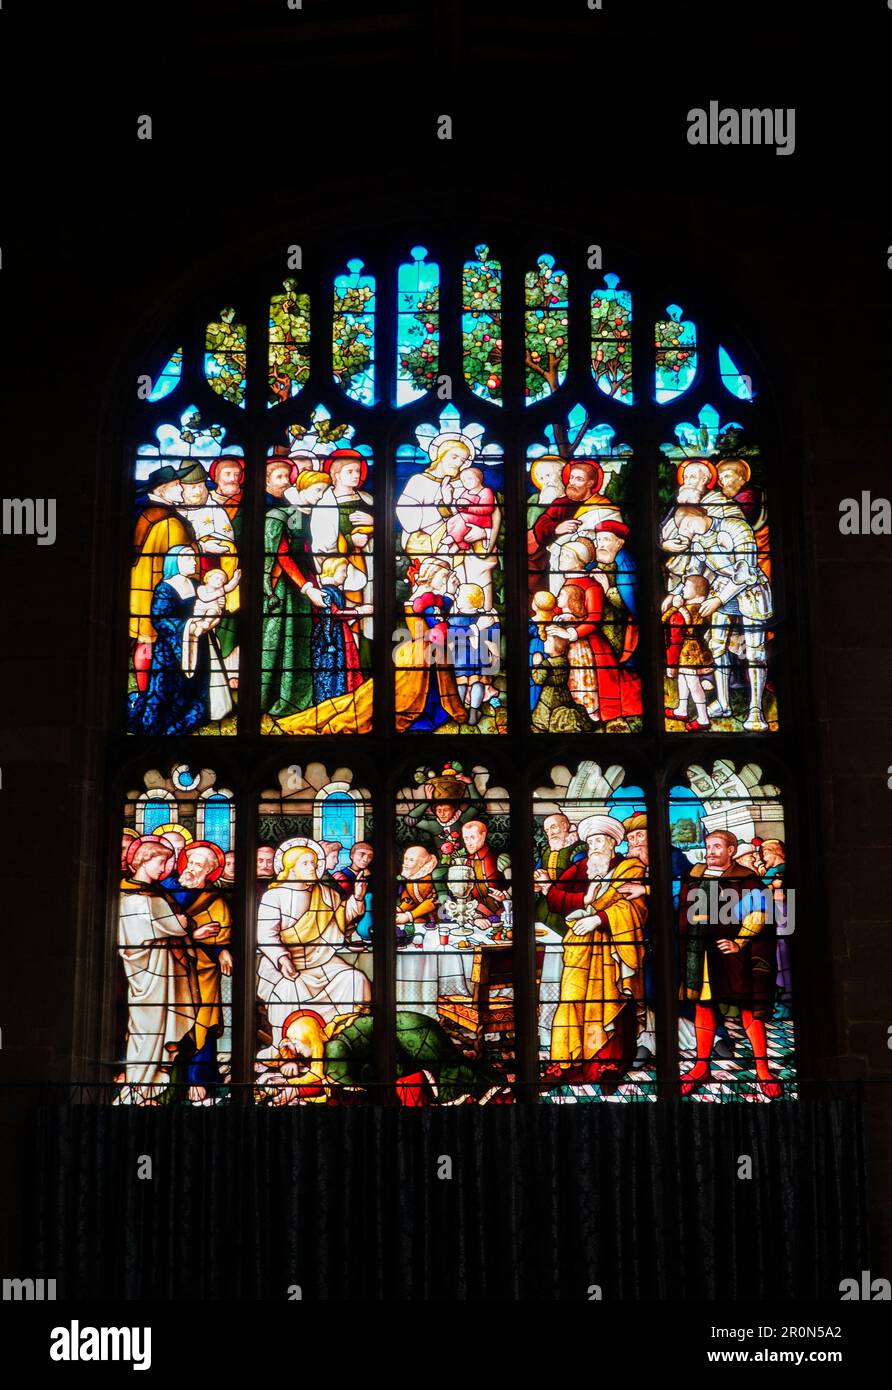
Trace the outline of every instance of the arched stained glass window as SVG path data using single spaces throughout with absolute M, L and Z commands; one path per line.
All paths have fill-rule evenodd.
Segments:
M 464 262 L 462 279 L 462 352 L 464 377 L 473 392 L 483 399 L 498 403 L 502 402 L 502 306 L 501 265 L 490 254 L 488 246 L 481 244 L 475 247 L 476 259 Z
M 611 273 L 604 276 L 604 286 L 594 290 L 591 297 L 592 315 L 591 331 L 592 353 L 592 374 L 599 389 L 605 394 L 625 404 L 632 404 L 634 399 L 632 380 L 632 299 L 630 291 L 619 288 L 619 276 Z
M 616 443 L 610 425 L 593 425 L 586 409 L 580 405 L 563 421 L 546 427 L 547 445 L 534 444 L 529 451 L 527 512 L 530 604 L 530 700 L 532 729 L 540 733 L 640 732 L 643 712 L 641 677 L 636 656 L 638 637 L 635 546 L 629 521 L 634 486 L 630 446 Z
M 767 732 L 778 728 L 776 692 L 771 675 L 771 658 L 776 645 L 776 607 L 773 596 L 766 489 L 760 451 L 736 422 L 721 423 L 717 412 L 709 405 L 702 408 L 697 426 L 685 421 L 676 427 L 676 444 L 661 446 L 660 495 L 663 518 L 660 533 L 664 578 L 662 610 L 665 633 L 665 717 L 670 730 Z
M 347 396 L 365 405 L 371 405 L 375 398 L 375 276 L 363 272 L 364 262 L 355 258 L 348 261 L 347 272 L 335 277 L 331 343 L 334 379 Z
M 655 375 L 655 398 L 661 404 L 674 400 L 688 390 L 694 379 L 697 371 L 696 329 L 694 322 L 682 318 L 683 311 L 680 306 L 672 304 L 667 307 L 667 318 L 657 320 L 655 327 L 656 360 Z
M 548 229 L 513 251 L 427 229 L 345 263 L 343 250 L 305 242 L 301 277 L 236 287 L 244 313 L 172 324 L 131 428 L 127 637 L 121 632 L 128 766 L 114 795 L 124 807 L 113 1064 L 122 1102 L 220 1103 L 238 1086 L 253 1103 L 656 1103 L 669 1093 L 717 1101 L 795 1096 L 792 897 L 783 879 L 788 847 L 778 785 L 789 811 L 796 775 L 784 650 L 790 591 L 780 570 L 776 498 L 789 472 L 776 422 L 751 385 L 759 360 L 738 327 L 674 306 L 632 346 L 632 307 L 665 304 L 665 289 L 590 271 L 583 245 L 535 258 Z M 725 880 L 745 893 L 726 922 Z
M 226 428 L 216 424 L 204 425 L 197 410 L 189 406 L 177 423 L 157 427 L 157 443 L 138 446 L 134 471 L 135 522 L 131 562 L 129 612 L 130 660 L 127 724 L 129 733 L 144 736 L 235 731 L 239 651 L 239 542 L 245 463 L 240 446 L 226 446 Z

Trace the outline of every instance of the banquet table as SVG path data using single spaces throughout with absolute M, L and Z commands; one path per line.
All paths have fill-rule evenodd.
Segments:
M 494 942 L 487 932 L 474 928 L 453 928 L 446 943 L 441 942 L 438 928 L 419 929 L 407 945 L 398 947 L 396 965 L 396 988 L 397 1006 L 437 1018 L 437 997 L 449 994 L 470 994 L 472 986 L 471 975 L 476 947 L 494 951 L 511 950 L 511 942 Z M 562 966 L 562 938 L 552 929 L 537 926 L 536 947 L 544 949 L 539 994 L 539 1022 L 540 1042 L 547 1047 L 558 999 Z M 372 978 L 372 950 L 366 945 L 357 955 L 355 964 Z M 459 940 L 468 942 L 468 946 L 458 947 Z

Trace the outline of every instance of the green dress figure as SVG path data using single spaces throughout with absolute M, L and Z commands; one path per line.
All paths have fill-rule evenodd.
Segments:
M 313 624 L 313 605 L 302 589 L 303 584 L 317 584 L 313 562 L 310 530 L 311 510 L 278 503 L 266 513 L 264 561 L 264 614 L 262 637 L 261 709 L 277 720 L 309 709 L 314 703 L 312 673 L 311 644 Z

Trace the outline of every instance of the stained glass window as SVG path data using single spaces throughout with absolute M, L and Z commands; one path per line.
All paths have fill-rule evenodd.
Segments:
M 656 362 L 655 375 L 655 394 L 657 402 L 661 404 L 674 400 L 688 390 L 697 373 L 696 327 L 693 322 L 682 318 L 683 311 L 680 306 L 673 304 L 667 307 L 667 318 L 658 320 L 655 326 Z
M 636 659 L 638 632 L 634 543 L 628 522 L 632 463 L 629 445 L 615 443 L 611 426 L 593 425 L 586 409 L 579 405 L 566 420 L 546 427 L 547 444 L 535 444 L 529 449 L 527 511 L 530 620 L 529 625 L 531 725 L 539 733 L 631 732 L 642 728 L 642 687 Z
M 502 299 L 500 262 L 490 256 L 489 247 L 482 243 L 475 247 L 476 258 L 464 263 L 462 281 L 462 352 L 464 377 L 473 392 L 485 400 L 500 404 L 502 396 Z
M 147 398 L 150 402 L 162 399 L 171 393 L 179 383 L 182 370 L 182 348 L 178 348 L 171 356 L 160 372 Z
M 500 445 L 488 440 L 481 424 L 463 423 L 455 408 L 446 407 L 437 425 L 422 423 L 416 431 L 417 443 L 397 449 L 395 474 L 398 547 L 396 562 L 397 596 L 404 623 L 394 649 L 396 729 L 401 732 L 498 733 L 506 730 L 506 692 L 503 656 L 504 579 L 501 561 L 503 542 L 503 457 Z
M 234 734 L 239 668 L 239 611 L 241 506 L 246 464 L 239 445 L 228 446 L 223 426 L 203 424 L 197 411 L 189 407 L 177 424 L 161 425 L 156 431 L 157 443 L 138 447 L 135 466 L 135 525 L 133 530 L 129 612 L 130 664 L 127 728 L 132 735 L 168 735 L 211 732 Z
M 723 385 L 736 398 L 740 400 L 753 400 L 755 393 L 752 380 L 750 376 L 740 371 L 731 355 L 721 344 L 718 349 L 719 369 Z
M 335 277 L 333 313 L 331 334 L 334 379 L 347 396 L 365 405 L 371 404 L 375 398 L 375 277 L 363 272 L 364 262 L 355 258 L 348 261 L 347 272 Z
M 237 866 L 232 846 L 232 794 L 218 786 L 215 772 L 206 768 L 178 768 L 165 772 L 154 768 L 143 775 L 141 788 L 132 790 L 126 798 L 121 846 L 121 875 L 117 917 L 116 1028 L 119 1098 L 122 1103 L 158 1104 L 171 1093 L 194 1104 L 212 1104 L 226 1097 L 231 1076 L 232 1028 L 233 922 L 231 896 Z M 207 812 L 217 801 L 226 804 L 225 816 Z
M 792 978 L 790 940 L 795 924 L 795 891 L 788 886 L 784 816 L 779 788 L 763 779 L 760 766 L 720 759 L 709 766 L 689 765 L 684 782 L 672 788 L 669 805 L 674 903 L 677 916 L 680 1016 L 681 1094 L 693 1100 L 767 1100 L 795 1096 Z
M 676 427 L 676 443 L 664 446 L 660 473 L 660 499 L 663 518 L 660 533 L 664 578 L 662 609 L 665 643 L 665 719 L 670 730 L 761 733 L 778 728 L 776 692 L 770 676 L 775 636 L 772 624 L 774 608 L 766 492 L 760 452 L 734 421 L 722 425 L 717 412 L 708 405 L 701 410 L 698 424 L 682 423 Z
M 538 258 L 536 269 L 527 273 L 525 281 L 525 358 L 527 403 L 531 404 L 558 389 L 565 379 L 569 339 L 568 277 L 566 272 L 555 267 L 555 258 L 547 253 Z
M 300 277 L 263 285 L 210 323 L 172 325 L 159 361 L 146 362 L 129 455 L 128 630 L 116 694 L 129 757 L 111 801 L 125 806 L 121 889 L 115 894 L 117 998 L 109 1063 L 123 1103 L 217 1104 L 240 1092 L 256 1104 L 442 1104 L 639 1102 L 681 1092 L 687 1101 L 767 1101 L 796 1095 L 792 985 L 794 938 L 782 799 L 791 810 L 790 733 L 798 707 L 782 660 L 788 637 L 775 542 L 777 490 L 790 473 L 748 338 L 734 326 L 690 319 L 674 304 L 652 325 L 666 290 L 589 270 L 586 252 L 535 231 L 523 251 L 428 231 L 387 251 L 358 242 L 368 261 L 306 244 Z M 633 308 L 649 315 L 632 356 Z
M 351 771 L 341 768 L 333 775 L 319 762 L 292 766 L 280 770 L 276 785 L 260 794 L 256 867 L 256 984 L 257 994 L 256 1097 L 265 1104 L 325 1103 L 338 1090 L 359 1091 L 370 1078 L 373 1059 L 372 956 L 372 899 L 369 870 L 374 856 L 372 810 L 368 793 L 354 785 Z
M 656 1041 L 653 996 L 653 966 L 649 906 L 650 885 L 648 816 L 643 789 L 627 784 L 624 769 L 583 760 L 572 773 L 564 766 L 551 768 L 550 781 L 533 792 L 535 860 L 533 869 L 540 1066 L 544 1094 L 556 1102 L 569 1099 L 649 1099 L 654 1095 Z
M 439 267 L 425 262 L 427 253 L 425 247 L 413 247 L 412 260 L 398 266 L 397 405 L 403 405 L 425 394 L 433 385 L 437 375 L 439 358 Z
M 244 408 L 245 398 L 247 363 L 246 353 L 247 349 L 246 324 L 237 321 L 235 308 L 227 307 L 222 310 L 218 321 L 208 323 L 206 333 L 205 372 L 208 383 L 216 393 L 232 403 Z
M 626 404 L 633 404 L 631 327 L 632 321 L 632 299 L 630 291 L 619 288 L 619 276 L 611 273 L 604 276 L 604 286 L 594 290 L 591 297 L 592 315 L 591 333 L 592 351 L 592 373 L 598 387 L 603 393 Z
M 298 395 L 309 377 L 310 309 L 309 293 L 300 292 L 296 280 L 290 277 L 283 283 L 283 292 L 272 296 L 270 304 L 268 361 L 269 365 L 269 405 L 273 406 Z
M 396 1002 L 397 1084 L 405 1103 L 416 1104 L 435 1098 L 444 1102 L 496 1093 L 514 1077 L 513 921 L 509 846 L 509 799 L 506 789 L 493 785 L 488 769 L 454 761 L 412 769 L 412 781 L 397 793 L 396 841 L 400 860 L 395 920 L 397 941 Z
M 264 733 L 293 734 L 368 733 L 372 714 L 373 533 L 372 454 L 368 445 L 353 446 L 353 427 L 333 421 L 324 407 L 316 408 L 307 426 L 292 425 L 288 443 L 274 447 L 267 459 L 264 505 L 264 553 L 260 699 Z

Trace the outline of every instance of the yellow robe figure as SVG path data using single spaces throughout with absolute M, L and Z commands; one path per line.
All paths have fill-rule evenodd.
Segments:
M 195 1027 L 195 1050 L 201 1050 L 209 1036 L 218 1037 L 223 1031 L 221 972 L 219 963 L 214 954 L 207 952 L 206 947 L 228 947 L 231 939 L 231 914 L 225 899 L 215 892 L 203 891 L 187 911 L 192 930 L 210 925 L 216 928 L 215 935 L 201 938 L 194 943 L 200 1004 Z
M 137 521 L 134 539 L 134 546 L 137 556 L 131 572 L 130 617 L 130 637 L 140 643 L 153 642 L 156 636 L 150 617 L 153 593 L 163 576 L 164 559 L 173 546 L 194 544 L 194 535 L 186 522 L 171 509 L 161 504 L 146 507 Z
M 618 1013 L 633 999 L 640 1018 L 644 1011 L 644 923 L 647 916 L 646 895 L 626 901 L 616 890 L 616 883 L 644 880 L 645 866 L 635 857 L 621 860 L 596 898 L 585 909 L 586 915 L 603 914 L 608 924 L 588 935 L 576 936 L 571 925 L 565 937 L 559 1002 L 551 1032 L 551 1059 L 558 1062 L 579 1062 L 592 1059 L 609 1040 Z

